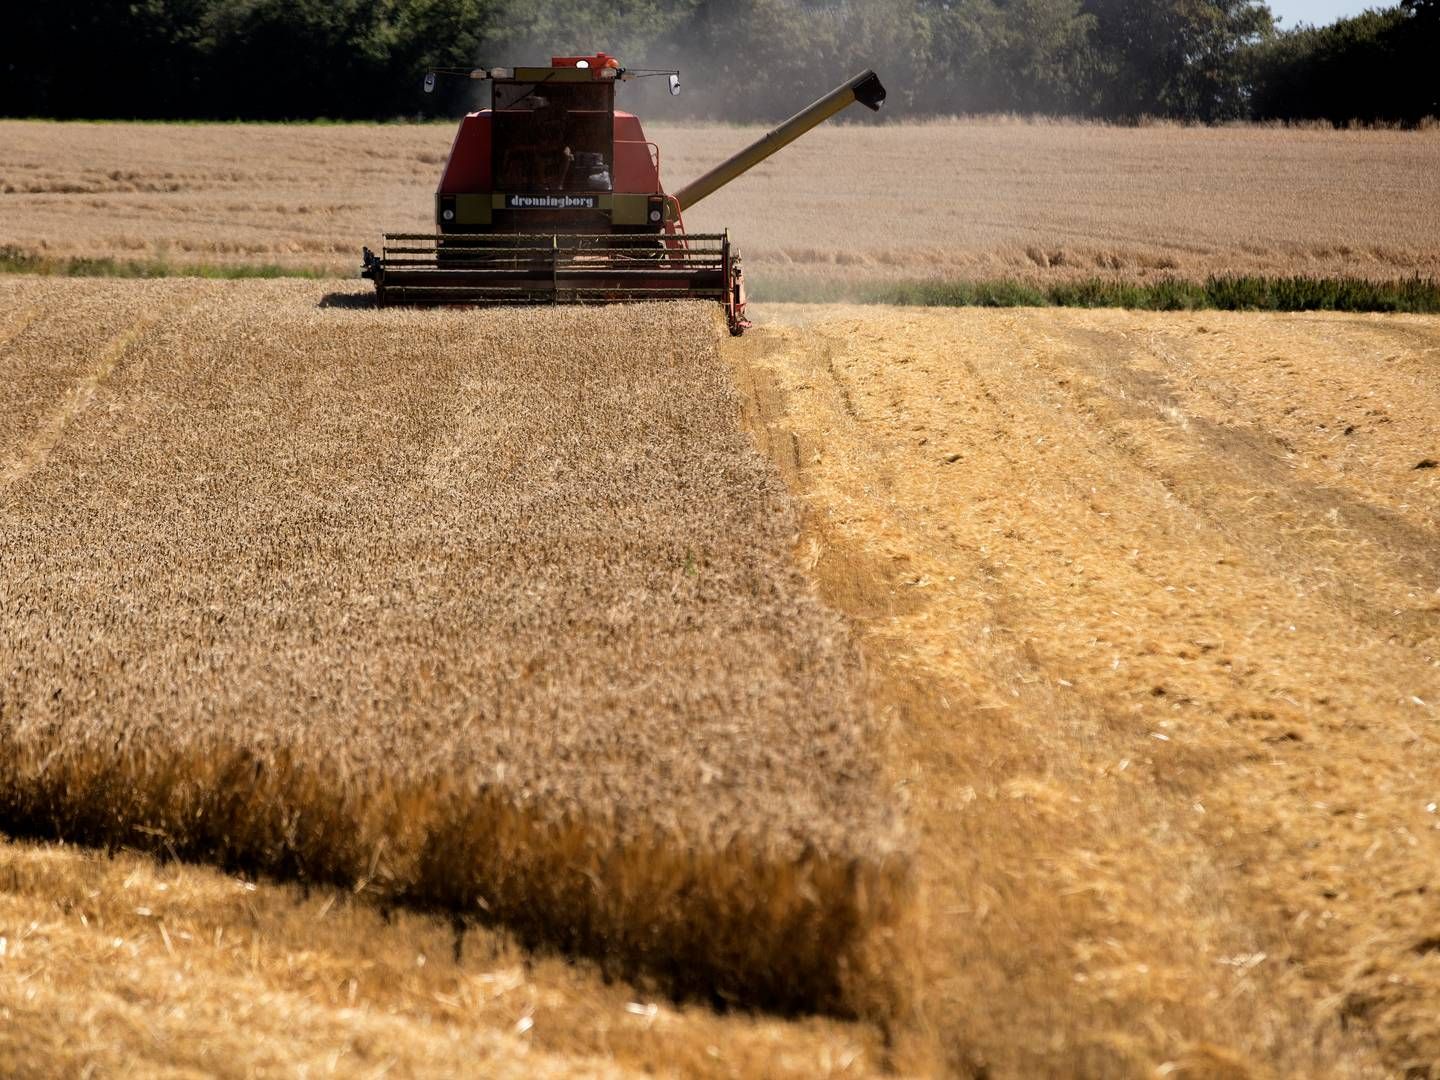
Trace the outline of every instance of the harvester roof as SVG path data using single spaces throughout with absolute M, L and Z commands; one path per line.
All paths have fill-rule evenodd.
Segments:
M 550 67 L 519 67 L 514 69 L 494 68 L 487 73 L 492 80 L 503 81 L 563 83 L 568 82 L 590 82 L 623 79 L 625 70 L 618 60 L 600 51 L 592 56 L 580 57 L 552 57 Z

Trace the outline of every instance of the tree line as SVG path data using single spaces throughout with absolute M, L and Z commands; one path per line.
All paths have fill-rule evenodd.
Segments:
M 433 96 L 421 92 L 426 69 L 543 62 L 552 53 L 608 51 L 634 66 L 681 67 L 687 93 L 675 102 L 645 98 L 666 116 L 748 121 L 776 119 L 858 69 L 875 66 L 890 87 L 889 115 L 923 116 L 997 112 L 1126 120 L 1159 117 L 1202 122 L 1259 119 L 1416 123 L 1440 110 L 1440 0 L 1408 0 L 1324 27 L 1278 28 L 1267 5 L 1256 0 L 422 0 L 51 0 L 15 7 L 0 38 L 0 114 L 16 116 L 196 119 L 378 119 L 451 115 L 480 102 L 481 84 L 443 80 Z

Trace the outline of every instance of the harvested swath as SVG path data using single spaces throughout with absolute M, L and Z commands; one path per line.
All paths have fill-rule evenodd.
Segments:
M 954 1074 L 1008 1076 L 1429 1076 L 1440 1059 L 1440 956 L 1434 883 L 1440 879 L 1440 750 L 1433 737 L 1440 691 L 1440 475 L 1415 464 L 1436 456 L 1440 385 L 1440 318 L 1426 317 L 883 310 L 831 306 L 783 308 L 735 346 L 741 385 L 751 386 L 761 431 L 810 507 L 802 550 L 815 552 L 825 595 L 855 613 L 877 693 L 902 715 L 892 742 L 921 844 L 917 857 L 934 910 L 964 914 L 929 925 L 927 1005 Z
M 765 1006 L 850 1013 L 883 1008 L 886 936 L 907 906 L 906 861 L 876 782 L 874 732 L 862 702 L 860 665 L 841 623 L 817 603 L 788 557 L 797 522 L 781 485 L 737 430 L 738 406 L 715 351 L 716 315 L 706 306 L 450 313 L 321 308 L 322 287 L 289 283 L 50 283 L 68 305 L 85 305 L 113 336 L 89 357 L 90 395 L 47 446 L 10 461 L 1 497 L 0 814 L 6 826 L 112 844 L 138 844 L 255 870 L 358 885 L 389 899 L 442 906 L 512 927 L 523 940 L 585 952 L 624 974 L 650 973 L 676 992 L 713 994 Z M 5 345 L 5 367 L 33 370 L 51 343 L 31 326 Z
M 244 882 L 202 865 L 166 863 L 132 853 L 100 858 L 77 847 L 0 841 L 0 923 L 7 938 L 0 988 L 0 1076 L 163 1075 L 238 1077 L 371 1074 L 382 1067 L 397 1076 L 651 1077 L 662 1060 L 673 1075 L 720 1080 L 815 1080 L 818 1076 L 869 1076 L 882 1053 L 868 1025 L 823 1018 L 795 1021 L 653 1001 L 624 981 L 606 985 L 588 965 L 523 952 L 503 932 L 470 925 L 458 936 L 449 919 L 398 909 L 384 911 L 342 889 L 299 889 L 281 882 Z

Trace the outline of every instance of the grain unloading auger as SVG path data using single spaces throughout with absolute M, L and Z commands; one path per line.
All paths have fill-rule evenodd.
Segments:
M 380 254 L 365 248 L 362 274 L 374 282 L 379 305 L 579 304 L 674 299 L 709 299 L 723 304 L 732 334 L 746 329 L 744 278 L 728 234 L 686 234 L 683 212 L 855 101 L 877 111 L 887 94 L 873 70 L 851 79 L 690 184 L 671 194 L 661 184 L 659 147 L 646 139 L 637 116 L 615 110 L 616 83 L 644 75 L 668 75 L 672 94 L 679 91 L 677 72 L 631 72 L 602 52 L 592 57 L 556 57 L 548 68 L 495 69 L 458 73 L 492 82 L 492 108 L 467 115 L 460 125 L 436 194 L 436 233 L 386 234 Z

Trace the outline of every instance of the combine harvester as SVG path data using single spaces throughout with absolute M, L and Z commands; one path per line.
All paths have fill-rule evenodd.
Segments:
M 744 275 L 728 234 L 686 234 L 683 212 L 854 102 L 878 111 L 887 94 L 873 70 L 848 81 L 673 195 L 661 185 L 659 148 L 645 138 L 638 117 L 615 109 L 616 83 L 647 75 L 668 76 L 671 94 L 679 93 L 678 71 L 629 71 L 601 52 L 592 57 L 557 57 L 546 67 L 446 72 L 491 81 L 493 107 L 464 117 L 436 192 L 436 234 L 387 234 L 379 256 L 366 247 L 362 275 L 374 282 L 379 305 L 579 304 L 655 300 L 713 300 L 723 305 L 732 334 L 746 329 Z M 426 91 L 434 90 L 436 71 L 426 75 Z

